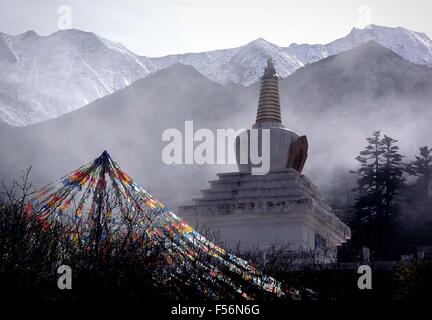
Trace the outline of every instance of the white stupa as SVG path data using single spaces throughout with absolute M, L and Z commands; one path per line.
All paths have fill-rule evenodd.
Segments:
M 191 224 L 208 225 L 211 229 L 220 231 L 221 240 L 231 245 L 241 244 L 243 246 L 265 248 L 273 244 L 288 244 L 294 253 L 301 257 L 305 253 L 312 253 L 315 259 L 322 262 L 330 262 L 335 259 L 337 247 L 350 238 L 351 233 L 349 228 L 335 216 L 314 185 L 307 177 L 301 174 L 307 157 L 308 142 L 306 136 L 300 136 L 282 125 L 279 95 L 278 80 L 273 63 L 269 58 L 267 67 L 261 79 L 261 87 L 256 120 L 253 129 L 270 129 L 270 171 L 264 175 L 251 175 L 252 164 L 239 164 L 239 172 L 218 174 L 219 179 L 210 181 L 210 189 L 202 191 L 202 197 L 194 200 L 195 204 L 179 207 L 179 213 Z M 236 151 L 238 164 L 242 152 L 237 138 Z M 249 129 L 241 133 L 250 136 Z

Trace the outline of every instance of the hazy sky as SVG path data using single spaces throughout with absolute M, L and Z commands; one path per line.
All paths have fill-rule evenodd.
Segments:
M 259 37 L 282 46 L 286 46 L 292 43 L 326 43 L 345 35 L 354 27 L 361 27 L 368 23 L 390 26 L 401 26 L 432 35 L 432 0 L 422 0 L 399 1 L 391 0 L 331 0 L 327 1 L 295 0 L 120 0 L 94 0 L 90 1 L 64 0 L 0 0 L 0 32 L 15 35 L 31 29 L 42 35 L 47 35 L 55 31 L 66 22 L 71 21 L 71 27 L 93 32 L 113 41 L 120 42 L 136 53 L 149 56 L 157 56 L 175 53 L 195 52 L 239 46 Z

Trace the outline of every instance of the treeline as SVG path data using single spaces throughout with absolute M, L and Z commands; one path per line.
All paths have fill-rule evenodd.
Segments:
M 375 260 L 397 260 L 401 255 L 414 254 L 417 246 L 432 245 L 432 148 L 425 146 L 420 147 L 418 153 L 414 159 L 406 161 L 404 156 L 399 151 L 398 141 L 378 131 L 367 138 L 367 145 L 356 158 L 360 165 L 358 169 L 350 172 L 356 176 L 356 188 L 352 190 L 355 194 L 350 203 L 345 204 L 343 220 L 352 228 L 352 239 L 341 249 L 340 256 L 343 260 L 352 260 L 358 258 L 358 254 L 365 245 L 371 250 L 371 258 Z

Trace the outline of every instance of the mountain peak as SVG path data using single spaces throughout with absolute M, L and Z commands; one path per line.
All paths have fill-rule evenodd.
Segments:
M 385 47 L 373 39 L 369 41 L 359 45 L 350 50 L 344 51 L 309 65 L 309 66 L 317 64 L 318 65 L 322 64 L 333 65 L 342 65 L 351 70 L 356 68 L 361 69 L 381 69 L 385 70 L 389 65 L 396 69 L 402 65 L 414 65 L 393 51 Z
M 248 43 L 247 45 L 253 45 L 262 47 L 265 46 L 276 46 L 273 43 L 269 42 L 263 38 L 261 37 L 258 38 Z
M 84 48 L 90 45 L 103 45 L 111 42 L 101 37 L 94 33 L 77 29 L 65 29 L 63 30 L 59 30 L 52 34 L 50 37 L 56 38 L 63 42 L 68 43 L 79 46 Z
M 350 54 L 350 52 L 354 53 L 356 52 L 360 54 L 365 54 L 371 56 L 371 55 L 376 56 L 383 56 L 383 55 L 396 57 L 398 59 L 403 59 L 400 55 L 385 47 L 379 43 L 375 40 L 371 40 L 367 42 L 356 47 L 351 50 L 345 52 L 339 53 L 342 54 Z
M 163 77 L 165 82 L 167 78 L 178 79 L 175 81 L 181 81 L 185 80 L 190 81 L 195 78 L 199 83 L 210 82 L 215 82 L 208 78 L 191 65 L 180 63 L 175 63 L 165 69 L 158 70 L 150 75 L 154 79 Z M 220 85 L 217 81 L 217 85 Z M 137 81 L 138 82 L 141 80 Z
M 162 70 L 161 71 L 165 70 L 171 72 L 191 72 L 198 73 L 201 75 L 193 66 L 177 62 L 166 68 Z
M 409 30 L 402 27 L 395 27 L 383 26 L 374 24 L 370 24 L 362 28 L 353 27 L 350 33 L 367 33 L 368 31 L 385 32 L 390 32 L 405 31 L 409 31 Z
M 33 30 L 29 30 L 23 33 L 19 34 L 18 33 L 18 37 L 19 37 L 23 39 L 34 37 L 38 37 L 40 35 L 38 34 Z
M 390 27 L 386 27 L 374 24 L 370 24 L 368 25 L 363 29 L 377 29 L 392 28 Z
M 76 36 L 95 37 L 100 38 L 95 33 L 82 30 L 78 29 L 70 28 L 72 29 L 62 29 L 55 32 L 51 35 L 57 35 Z
M 408 29 L 400 26 L 396 27 L 386 26 L 373 24 L 369 24 L 363 29 L 371 30 L 371 29 L 375 30 L 379 30 L 396 31 L 394 30 L 403 31 L 407 31 L 414 32 L 416 31 L 411 31 Z

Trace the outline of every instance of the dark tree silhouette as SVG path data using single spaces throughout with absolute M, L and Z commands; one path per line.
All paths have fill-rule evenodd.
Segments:
M 403 226 L 404 240 L 403 244 L 407 252 L 415 250 L 417 246 L 432 245 L 432 198 L 430 193 L 432 185 L 432 149 L 427 146 L 419 147 L 419 154 L 415 156 L 415 159 L 407 164 L 404 171 L 410 176 L 414 177 L 414 181 L 410 181 L 404 188 L 400 197 L 401 209 L 401 226 Z
M 358 196 L 355 207 L 356 209 L 356 215 L 355 219 L 360 224 L 367 223 L 373 216 L 381 216 L 383 211 L 382 200 L 382 196 L 381 159 L 383 152 L 381 145 L 380 132 L 378 131 L 373 133 L 372 137 L 367 138 L 368 145 L 366 146 L 365 150 L 361 151 L 356 160 L 360 162 L 360 168 L 354 172 L 359 176 L 357 182 L 358 186 L 356 190 L 358 192 Z
M 397 140 L 385 135 L 382 138 L 380 131 L 376 131 L 367 140 L 368 144 L 356 159 L 360 162 L 360 168 L 352 173 L 358 174 L 357 187 L 358 196 L 355 202 L 353 218 L 351 222 L 351 226 L 353 233 L 352 243 L 354 248 L 359 249 L 363 246 L 367 246 L 371 248 L 375 259 L 383 259 L 394 257 L 395 253 L 393 244 L 395 227 L 394 223 L 397 211 L 395 207 L 395 202 L 396 196 L 403 183 L 403 169 L 402 156 L 399 152 L 399 148 L 396 144 Z
M 427 146 L 419 147 L 420 154 L 415 156 L 415 159 L 406 166 L 405 171 L 410 175 L 417 177 L 415 184 L 416 190 L 421 196 L 422 200 L 427 200 L 430 192 L 432 181 L 432 149 Z
M 393 204 L 396 196 L 403 183 L 403 165 L 402 160 L 403 156 L 399 152 L 399 148 L 396 144 L 398 141 L 388 136 L 384 135 L 384 137 L 381 141 L 382 159 L 383 157 L 384 162 L 382 166 L 382 179 L 383 201 L 383 215 L 387 217 L 391 216 L 394 212 Z

